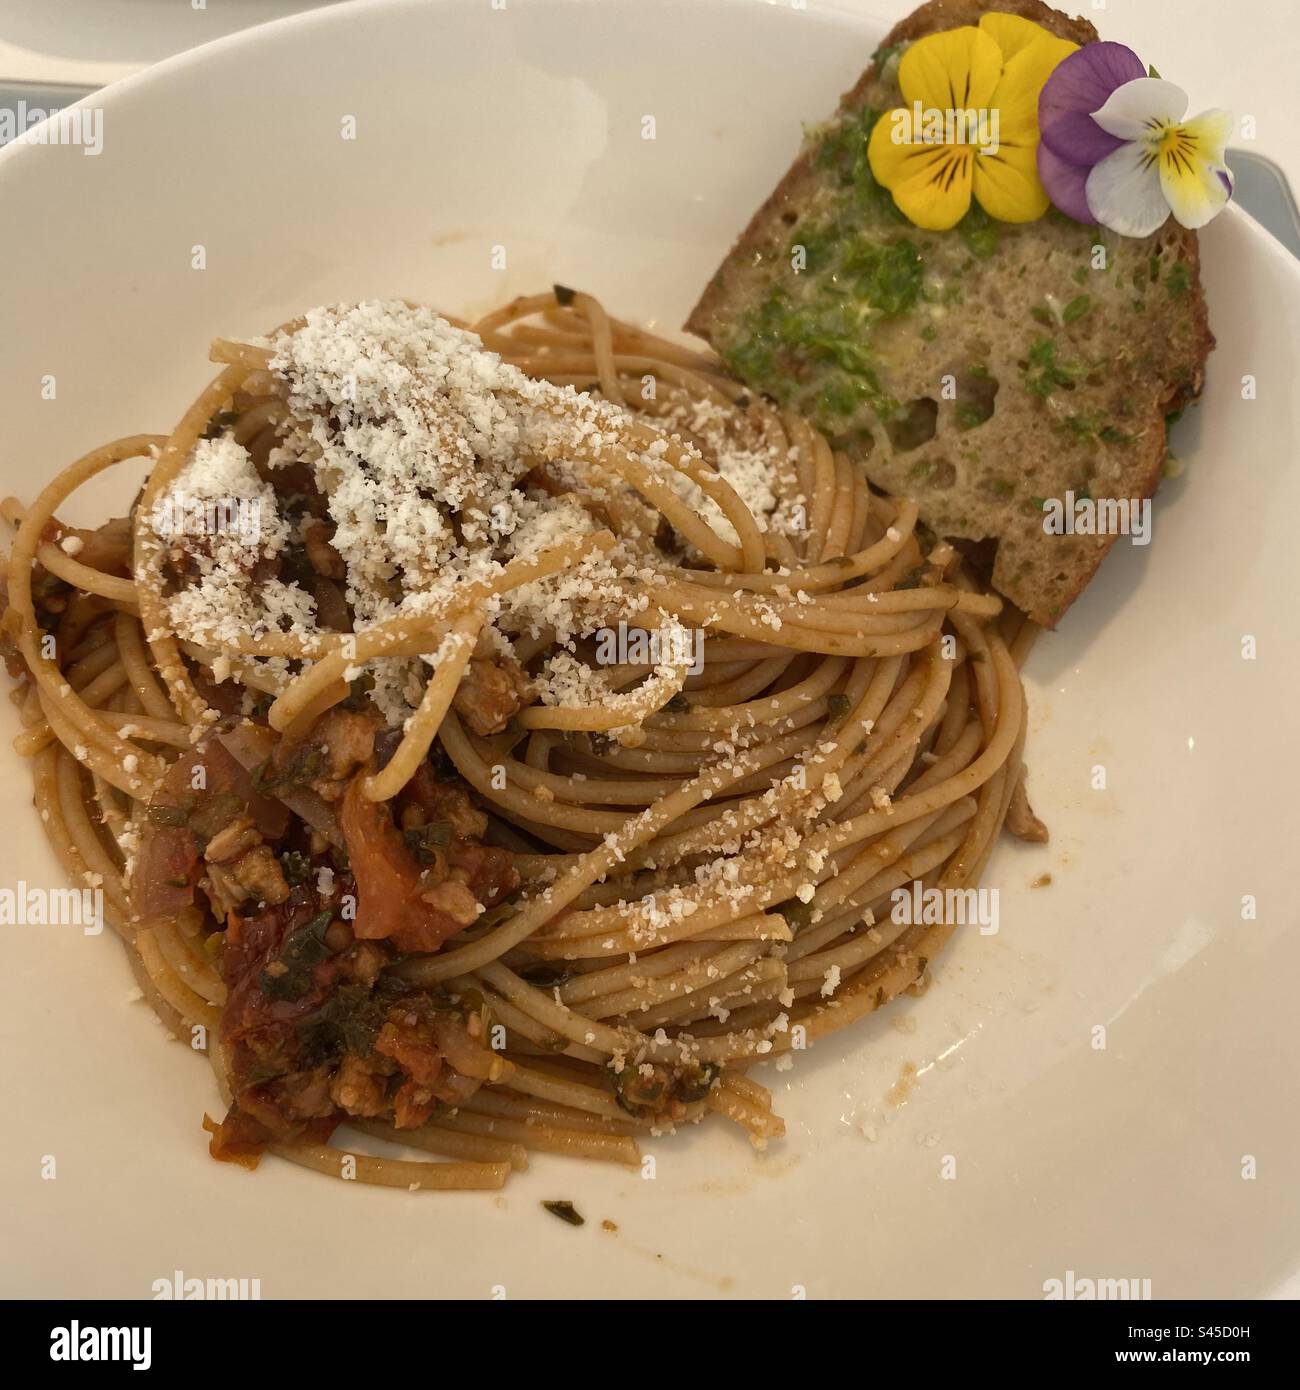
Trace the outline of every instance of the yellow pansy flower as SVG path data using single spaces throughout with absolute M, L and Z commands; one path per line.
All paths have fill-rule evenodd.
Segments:
M 1003 13 L 983 14 L 978 27 L 964 26 L 920 38 L 903 53 L 897 77 L 906 105 L 884 113 L 874 126 L 867 151 L 874 179 L 892 193 L 895 203 L 913 224 L 935 232 L 952 228 L 967 214 L 973 196 L 990 216 L 1006 222 L 1029 222 L 1042 216 L 1051 204 L 1037 172 L 1038 96 L 1054 68 L 1078 47 L 1026 19 Z

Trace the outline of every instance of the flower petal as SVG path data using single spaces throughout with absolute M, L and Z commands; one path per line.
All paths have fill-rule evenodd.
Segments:
M 1055 38 L 1049 31 L 1034 22 L 1013 14 L 998 12 L 989 12 L 981 16 L 978 27 L 997 42 L 1005 63 L 1029 46 L 1046 38 Z
M 912 115 L 904 108 L 895 108 L 882 114 L 873 126 L 868 143 L 868 158 L 871 172 L 877 183 L 889 190 L 910 176 L 909 163 L 921 153 L 938 148 L 895 138 L 900 129 L 910 132 Z
M 1145 69 L 1136 54 L 1124 45 L 1107 41 L 1089 44 L 1063 60 L 1051 74 L 1040 95 L 1038 115 L 1042 142 L 1065 160 L 1092 165 L 1116 150 L 1120 139 L 1102 130 L 1090 113 L 1101 108 L 1118 86 L 1145 76 Z
M 1011 223 L 1021 223 L 1036 220 L 1047 211 L 1050 201 L 1038 174 L 1035 146 L 1014 146 L 1003 143 L 996 156 L 976 155 L 973 179 L 974 195 L 986 212 L 994 218 Z
M 1061 211 L 1077 221 L 1090 225 L 1095 222 L 1086 198 L 1086 184 L 1091 166 L 1087 164 L 1075 164 L 1059 156 L 1043 142 L 1038 146 L 1037 159 L 1039 177 L 1052 203 Z
M 1041 91 L 1053 71 L 1077 50 L 1077 45 L 1043 32 L 1043 37 L 1022 48 L 1007 61 L 993 97 L 993 106 L 999 114 L 999 140 L 1019 145 L 1035 145 L 1039 139 L 1038 108 Z
M 953 145 L 895 144 L 886 125 L 886 118 L 882 118 L 873 130 L 868 153 L 873 174 L 878 182 L 890 190 L 897 206 L 912 223 L 927 230 L 944 231 L 956 225 L 970 208 L 972 169 L 976 156 L 972 147 Z
M 1184 227 L 1195 229 L 1205 226 L 1229 201 L 1232 187 L 1231 174 L 1223 160 L 1224 147 L 1234 125 L 1231 113 L 1221 110 L 1210 110 L 1168 133 L 1162 142 L 1159 161 L 1161 188 L 1176 220 Z
M 923 107 L 936 108 L 942 111 L 989 107 L 1002 70 L 1002 54 L 995 41 L 975 26 L 961 27 L 928 35 L 916 41 L 903 54 L 899 67 L 899 84 L 908 106 L 920 100 Z
M 1104 131 L 1126 141 L 1137 140 L 1150 135 L 1161 126 L 1177 124 L 1185 114 L 1188 103 L 1187 94 L 1175 84 L 1159 78 L 1141 77 L 1120 85 L 1099 109 L 1092 112 L 1093 118 Z
M 1214 108 L 1206 111 L 1194 118 L 1182 123 L 1181 129 L 1185 136 L 1195 141 L 1202 158 L 1211 163 L 1223 164 L 1227 142 L 1234 130 L 1234 117 L 1230 111 Z
M 1143 143 L 1127 143 L 1093 167 L 1086 181 L 1087 202 L 1096 222 L 1125 236 L 1142 238 L 1152 234 L 1167 220 L 1170 208 L 1162 188 L 1156 156 Z

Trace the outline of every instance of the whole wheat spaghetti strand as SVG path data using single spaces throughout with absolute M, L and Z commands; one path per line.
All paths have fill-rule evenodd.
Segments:
M 348 1113 L 334 1143 L 273 1138 L 269 1151 L 335 1177 L 398 1187 L 494 1190 L 536 1150 L 634 1165 L 638 1138 L 719 1113 L 764 1145 L 784 1132 L 769 1092 L 744 1069 L 789 1051 L 796 1023 L 811 1040 L 849 1024 L 922 981 L 956 924 L 893 921 L 890 894 L 909 885 L 960 891 L 978 883 L 1015 797 L 1022 824 L 1026 709 L 1018 674 L 1035 629 L 984 585 L 953 548 L 921 527 L 915 502 L 875 494 L 861 465 L 804 421 L 730 381 L 715 356 L 624 324 L 583 292 L 559 290 L 519 299 L 474 326 L 489 354 L 472 371 L 496 383 L 473 428 L 522 421 L 510 485 L 538 510 L 540 540 L 518 549 L 485 498 L 494 441 L 475 436 L 466 494 L 455 502 L 424 488 L 470 567 L 446 584 L 408 545 L 368 608 L 352 567 L 353 520 L 334 507 L 330 430 L 368 428 L 389 407 L 314 398 L 300 390 L 294 335 L 319 333 L 331 310 L 294 319 L 257 344 L 217 339 L 210 355 L 223 368 L 167 436 L 133 436 L 79 459 L 28 508 L 10 498 L 0 511 L 17 529 L 5 621 L 25 665 L 18 746 L 30 759 L 45 830 L 70 876 L 101 887 L 106 918 L 123 936 L 145 999 L 182 1040 L 219 1035 L 231 1000 L 229 943 L 271 907 L 240 881 L 242 854 L 266 850 L 258 875 L 301 855 L 311 874 L 341 847 L 338 798 L 352 776 L 394 829 L 384 848 L 391 865 L 416 864 L 423 900 L 457 905 L 441 946 L 382 954 L 391 987 L 440 1019 L 440 1100 L 380 1119 Z M 184 549 L 155 530 L 155 509 L 199 461 L 240 452 L 278 503 L 318 485 L 287 533 L 294 564 L 251 566 L 247 621 L 194 621 Z M 210 810 L 212 797 L 150 803 L 172 760 L 222 738 L 262 798 L 223 826 L 215 816 L 171 887 L 187 905 L 142 922 L 132 913 L 153 830 Z M 77 488 L 118 461 L 157 455 L 133 516 L 95 530 L 69 529 L 55 514 Z M 703 668 L 683 656 L 599 655 L 598 633 L 618 626 L 702 639 Z M 476 917 L 463 892 L 488 845 L 519 873 L 520 895 Z M 400 690 L 375 754 L 340 779 L 321 763 Z M 420 1149 L 447 1162 L 415 1163 L 352 1151 L 350 1138 Z M 269 583 L 300 586 L 296 609 L 254 611 Z M 287 769 L 294 839 L 276 832 L 277 783 Z M 363 1096 L 363 1073 L 333 1073 L 322 1080 L 329 1095 Z M 229 1101 L 228 1066 L 245 1064 L 225 1043 L 208 1051 Z M 351 843 L 331 874 L 365 866 L 365 849 Z M 294 888 L 307 905 L 327 902 L 312 876 Z M 470 441 L 439 437 L 429 454 L 451 458 Z M 351 918 L 340 904 L 329 932 L 347 942 Z M 445 808 L 450 777 L 471 809 Z M 376 909 L 361 887 L 357 921 Z
M 449 708 L 485 620 L 485 613 L 475 612 L 460 617 L 453 622 L 446 641 L 451 644 L 451 650 L 440 662 L 433 678 L 428 683 L 421 705 L 408 724 L 401 743 L 391 759 L 380 772 L 367 778 L 363 785 L 363 793 L 370 801 L 387 801 L 406 784 L 426 755 Z

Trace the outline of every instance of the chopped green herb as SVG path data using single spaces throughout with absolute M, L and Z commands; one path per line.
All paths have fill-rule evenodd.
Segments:
M 280 856 L 281 870 L 288 885 L 294 887 L 306 882 L 311 875 L 311 863 L 309 857 L 297 850 L 290 850 Z
M 1055 344 L 1051 339 L 1040 337 L 1031 344 L 1024 373 L 1024 385 L 1029 392 L 1044 399 L 1050 397 L 1057 388 L 1072 388 L 1076 372 L 1057 361 Z
M 970 210 L 958 225 L 958 230 L 972 255 L 980 259 L 987 259 L 997 251 L 1000 240 L 1000 231 L 998 225 L 979 204 L 973 202 Z
M 308 1065 L 319 1065 L 335 1058 L 343 1051 L 363 1057 L 370 1055 L 374 1039 L 384 1022 L 385 1004 L 357 986 L 344 984 L 332 994 L 322 1007 L 299 1021 L 295 1030 L 304 1054 L 302 1061 Z
M 211 419 L 202 436 L 208 440 L 217 438 L 228 429 L 232 428 L 237 422 L 239 418 L 239 413 L 234 411 L 218 411 Z
M 231 791 L 210 794 L 200 801 L 190 814 L 187 823 L 201 845 L 206 846 L 209 840 L 238 816 L 243 808 L 245 801 L 236 793 Z
M 923 264 L 919 252 L 910 240 L 901 238 L 882 244 L 877 240 L 860 236 L 846 241 L 840 251 L 840 265 L 843 272 L 852 277 L 855 295 L 885 316 L 894 316 L 908 311 L 917 303 L 923 283 Z
M 444 847 L 450 844 L 452 836 L 452 826 L 449 821 L 436 820 L 403 831 L 403 838 L 407 848 L 418 861 L 427 866 L 436 862 L 437 857 L 434 853 L 434 847 Z
M 676 1088 L 677 1099 L 687 1104 L 706 1099 L 720 1074 L 721 1068 L 716 1065 L 706 1063 L 682 1073 Z
M 1076 439 L 1082 441 L 1094 438 L 1099 425 L 1099 418 L 1095 415 L 1068 415 L 1059 421 L 1059 428 Z
M 254 790 L 261 796 L 270 793 L 280 780 L 272 767 L 272 761 L 269 756 L 253 769 L 251 779 Z
M 861 383 L 841 374 L 836 374 L 831 376 L 823 386 L 819 395 L 819 402 L 823 410 L 834 416 L 849 416 L 856 412 L 868 394 Z
M 333 954 L 325 942 L 325 935 L 335 917 L 333 910 L 327 910 L 318 914 L 288 935 L 283 942 L 277 962 L 261 972 L 259 980 L 264 994 L 270 999 L 292 1001 L 302 998 L 310 988 L 312 969 Z
M 1063 311 L 1063 319 L 1066 324 L 1073 323 L 1087 315 L 1092 310 L 1090 295 L 1082 294 L 1071 300 L 1065 307 Z

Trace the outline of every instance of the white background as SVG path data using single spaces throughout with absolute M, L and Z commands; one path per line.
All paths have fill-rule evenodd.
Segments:
M 1282 165 L 1295 187 L 1300 187 L 1300 154 L 1289 118 L 1295 73 L 1300 70 L 1300 7 L 1295 0 L 1108 0 L 1098 7 L 1093 0 L 1060 0 L 1064 8 L 1088 14 L 1104 36 L 1131 44 L 1143 58 L 1188 91 L 1193 111 L 1219 105 L 1256 118 L 1255 150 Z M 120 78 L 175 52 L 258 22 L 314 7 L 289 0 L 209 0 L 206 11 L 194 11 L 189 0 L 0 0 L 0 79 L 93 85 Z M 915 0 L 808 0 L 808 8 L 855 13 L 878 19 L 882 30 L 911 8 Z M 1300 1287 L 1294 1278 L 1284 1290 L 1294 1296 Z M 511 6 L 527 7 L 528 0 L 507 0 Z M 772 0 L 787 7 L 792 0 Z
M 1294 188 L 1300 188 L 1300 142 L 1295 141 L 1291 119 L 1296 100 L 1294 80 L 1300 69 L 1300 5 L 1294 0 L 1058 0 L 1060 8 L 1089 17 L 1103 37 L 1130 44 L 1141 58 L 1188 91 L 1193 112 L 1217 105 L 1257 119 L 1257 137 L 1252 147 L 1284 168 Z M 206 0 L 206 9 L 195 10 L 190 0 L 0 0 L 0 79 L 102 85 L 164 57 L 247 26 L 317 6 L 302 0 Z M 885 28 L 914 7 L 914 0 L 806 0 L 806 8 L 844 11 L 879 18 Z M 754 4 L 796 5 L 800 0 L 753 0 Z M 526 5 L 529 0 L 507 0 L 508 4 Z

